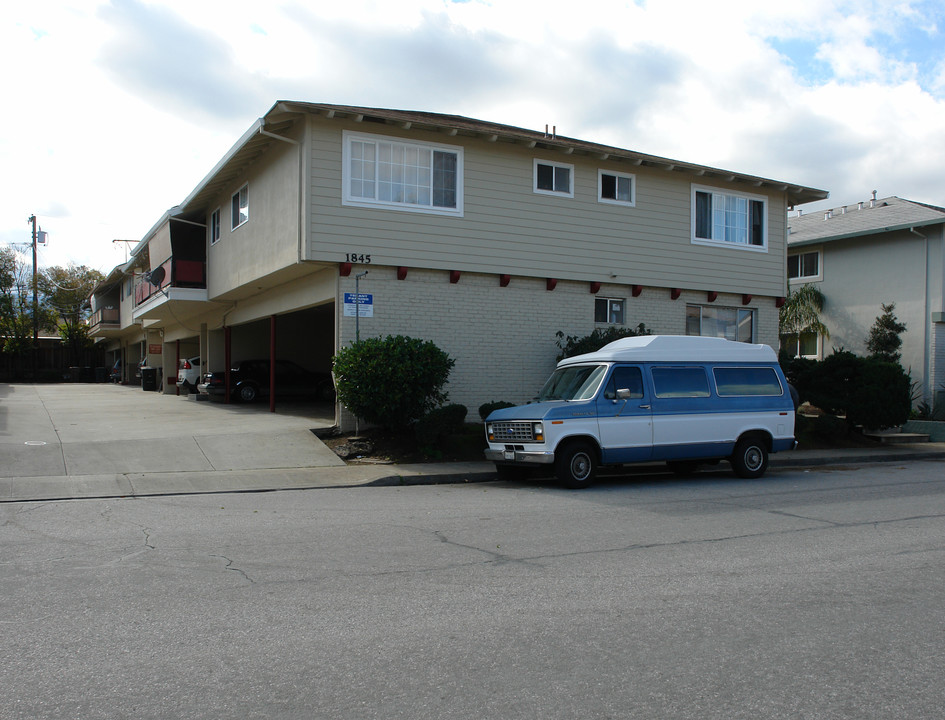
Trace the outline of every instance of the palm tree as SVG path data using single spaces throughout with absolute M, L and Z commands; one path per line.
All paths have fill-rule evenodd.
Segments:
M 813 284 L 807 283 L 789 292 L 785 302 L 779 310 L 779 334 L 783 337 L 799 338 L 803 334 L 814 334 L 826 338 L 830 337 L 829 330 L 822 321 L 820 314 L 823 310 L 825 303 L 825 295 Z

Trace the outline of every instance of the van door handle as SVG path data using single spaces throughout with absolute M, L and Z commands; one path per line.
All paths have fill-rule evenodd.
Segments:
M 639 408 L 642 409 L 651 409 L 651 406 L 648 404 L 644 405 L 640 405 Z

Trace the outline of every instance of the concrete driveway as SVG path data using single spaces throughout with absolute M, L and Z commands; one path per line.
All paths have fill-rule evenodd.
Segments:
M 29 478 L 147 473 L 201 472 L 339 466 L 344 463 L 310 431 L 334 424 L 334 408 L 329 405 L 285 405 L 275 414 L 268 411 L 268 403 L 247 406 L 195 401 L 191 398 L 143 391 L 137 387 L 108 384 L 0 384 L 0 478 Z

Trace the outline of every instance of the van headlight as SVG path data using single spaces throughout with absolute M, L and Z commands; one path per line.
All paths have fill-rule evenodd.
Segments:
M 540 422 L 535 422 L 533 425 L 533 436 L 536 442 L 544 442 L 543 424 Z
M 493 427 L 491 423 L 487 423 L 486 428 L 487 438 L 489 442 L 494 442 L 495 440 L 494 436 Z

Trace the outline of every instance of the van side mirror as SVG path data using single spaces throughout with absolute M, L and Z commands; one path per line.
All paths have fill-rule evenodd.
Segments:
M 628 388 L 617 388 L 616 395 L 617 399 L 621 399 L 625 400 L 632 397 L 632 391 Z

